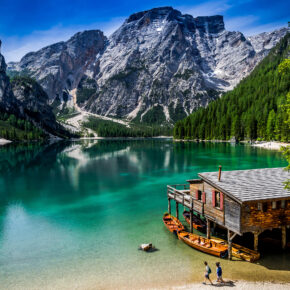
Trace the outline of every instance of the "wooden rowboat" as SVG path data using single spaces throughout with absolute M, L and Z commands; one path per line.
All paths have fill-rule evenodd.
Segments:
M 237 244 L 233 243 L 232 244 L 232 256 L 249 262 L 253 262 L 259 259 L 260 257 L 260 253 L 256 251 L 252 250 Z M 213 237 L 212 236 L 211 240 L 220 244 L 221 245 L 223 245 L 228 246 L 227 240 L 226 242 L 225 240 L 219 238 Z
M 209 254 L 222 258 L 226 258 L 228 254 L 228 250 L 227 252 L 228 246 L 226 245 L 222 245 L 213 241 L 210 239 L 205 238 L 198 235 L 182 231 L 183 232 L 178 232 L 178 238 L 184 242 L 191 247 L 203 252 Z
M 167 213 L 166 212 L 163 216 L 163 221 L 165 225 L 168 229 L 169 231 L 173 233 L 177 233 L 184 230 L 184 227 L 180 221 L 175 217 Z
M 206 232 L 206 223 L 200 218 L 195 215 L 193 215 L 193 227 L 197 230 L 201 231 L 202 232 Z M 190 225 L 190 213 L 189 211 L 185 211 L 184 210 L 183 215 L 187 223 Z

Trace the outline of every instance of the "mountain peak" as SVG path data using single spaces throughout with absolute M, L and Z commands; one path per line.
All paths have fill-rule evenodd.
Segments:
M 81 41 L 89 39 L 95 39 L 100 37 L 104 37 L 104 35 L 102 31 L 98 30 L 84 30 L 86 31 L 78 32 L 71 37 L 68 41 L 68 42 L 77 40 L 78 42 L 79 40 Z
M 224 30 L 225 29 L 223 17 L 222 15 L 216 15 L 212 16 L 199 16 L 195 18 L 196 27 L 199 29 L 201 29 L 210 33 L 218 33 Z
M 129 17 L 126 21 L 126 23 L 128 23 L 139 20 L 146 15 L 147 17 L 151 19 L 163 17 L 174 11 L 181 15 L 181 13 L 177 10 L 173 9 L 172 7 L 166 6 L 164 7 L 160 7 L 135 13 L 129 16 Z

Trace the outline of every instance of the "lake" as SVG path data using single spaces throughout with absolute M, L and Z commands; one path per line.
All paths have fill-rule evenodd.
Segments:
M 0 289 L 119 289 L 123 288 L 132 289 L 184 284 L 203 280 L 203 261 L 207 260 L 214 270 L 214 263 L 217 258 L 204 254 L 188 247 L 167 231 L 162 222 L 162 215 L 167 209 L 166 184 L 186 183 L 187 179 L 197 178 L 197 173 L 218 170 L 218 166 L 222 164 L 224 170 L 231 170 L 286 166 L 281 153 L 259 149 L 246 145 L 234 145 L 227 143 L 175 143 L 171 140 L 158 139 L 154 140 L 100 140 L 62 141 L 51 144 L 28 143 L 24 144 L 10 144 L 0 147 Z M 221 260 L 225 277 L 233 279 L 281 281 L 290 281 L 290 253 L 272 253 L 266 252 L 256 264 L 239 261 Z M 147 253 L 137 250 L 139 244 L 151 241 L 159 250 L 153 253 Z

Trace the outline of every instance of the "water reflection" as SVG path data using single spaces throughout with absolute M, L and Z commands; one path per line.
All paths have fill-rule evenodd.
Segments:
M 192 269 L 196 269 L 204 258 L 203 254 L 192 250 L 180 243 L 164 230 L 160 217 L 167 206 L 166 195 L 166 184 L 183 183 L 190 178 L 196 178 L 199 172 L 214 171 L 221 164 L 225 170 L 285 166 L 280 153 L 252 148 L 248 146 L 213 143 L 174 143 L 170 140 L 141 140 L 137 141 L 119 140 L 88 140 L 69 142 L 64 141 L 51 144 L 9 144 L 0 148 L 0 261 L 5 281 L 13 286 L 4 288 L 18 289 L 13 283 L 18 283 L 19 290 L 41 276 L 39 286 L 54 280 L 55 276 L 60 275 L 62 280 L 65 274 L 69 278 L 63 280 L 68 284 L 79 272 L 88 281 L 87 273 L 91 273 L 90 277 L 95 286 L 96 281 L 109 285 L 112 276 L 117 278 L 112 288 L 116 288 L 122 279 L 125 286 L 128 281 L 135 281 L 139 287 L 146 276 L 150 282 L 157 276 L 165 282 L 178 276 L 182 281 L 192 275 Z M 153 256 L 143 255 L 136 250 L 137 245 L 147 240 L 155 242 L 162 250 Z M 168 273 L 168 265 L 172 265 L 172 272 Z M 181 269 L 177 276 L 176 269 Z M 154 274 L 160 270 L 159 276 Z M 260 270 L 260 278 L 264 275 Z M 245 269 L 240 266 L 239 271 Z
M 102 191 L 114 192 L 127 187 L 132 187 L 142 180 L 153 177 L 168 178 L 175 175 L 177 179 L 170 182 L 184 182 L 186 178 L 196 178 L 198 172 L 215 170 L 221 163 L 225 170 L 283 166 L 285 162 L 281 159 L 281 153 L 257 149 L 248 146 L 214 143 L 173 143 L 168 140 L 120 141 L 92 140 L 72 142 L 58 142 L 51 144 L 30 143 L 24 144 L 10 144 L 0 147 L 0 201 L 2 206 L 10 200 L 20 200 L 24 202 L 39 198 L 47 198 L 53 202 L 65 202 L 69 200 L 81 198 L 90 195 L 96 195 Z M 178 180 L 183 174 L 187 174 L 183 180 Z

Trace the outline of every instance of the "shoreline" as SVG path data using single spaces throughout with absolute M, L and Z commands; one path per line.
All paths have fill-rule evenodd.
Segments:
M 57 138 L 49 138 L 48 141 L 69 141 L 92 140 L 141 140 L 164 139 L 169 139 L 175 142 L 193 142 L 200 143 L 198 142 L 221 143 L 231 143 L 236 144 L 241 143 L 249 145 L 253 147 L 270 150 L 280 151 L 282 147 L 290 146 L 290 143 L 288 143 L 277 141 L 253 141 L 252 143 L 249 141 L 245 141 L 235 142 L 231 140 L 206 140 L 184 139 L 174 139 L 173 136 L 164 136 L 142 137 L 99 137 L 85 137 L 65 139 Z M 8 140 L 0 137 L 0 146 L 5 145 L 10 143 L 14 143 L 14 141 Z M 16 142 L 19 143 L 24 142 L 26 143 L 30 141 L 22 140 Z M 39 140 L 34 140 L 30 142 L 37 142 Z
M 277 141 L 252 141 L 254 142 L 246 141 L 241 141 L 237 142 L 230 140 L 201 140 L 187 139 L 173 139 L 174 142 L 201 142 L 220 143 L 231 143 L 236 144 L 240 143 L 247 144 L 254 147 L 271 150 L 276 150 L 280 151 L 282 147 L 285 147 L 290 146 L 290 143 L 288 143 Z
M 266 282 L 252 282 L 243 280 L 239 281 L 233 281 L 226 279 L 225 278 L 226 283 L 224 284 L 220 284 L 216 283 L 214 279 L 212 279 L 214 285 L 210 285 L 208 281 L 206 285 L 205 285 L 201 283 L 203 282 L 197 283 L 195 283 L 187 284 L 179 286 L 175 286 L 171 288 L 158 288 L 161 290 L 165 289 L 182 290 L 203 289 L 207 290 L 208 289 L 213 289 L 213 287 L 217 287 L 221 289 L 228 289 L 232 287 L 236 289 L 249 290 L 263 289 L 264 290 L 279 290 L 290 289 L 290 283 L 274 282 L 264 281 Z
M 278 150 L 280 151 L 282 147 L 285 147 L 290 146 L 290 144 L 288 143 L 281 142 L 277 141 L 268 141 L 270 142 L 264 141 L 257 141 L 251 146 L 256 147 L 271 150 Z

